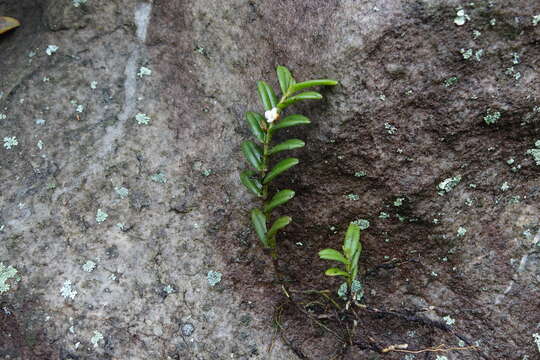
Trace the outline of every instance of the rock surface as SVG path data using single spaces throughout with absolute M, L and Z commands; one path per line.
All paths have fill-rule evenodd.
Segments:
M 0 14 L 20 19 L 23 26 L 0 37 L 0 203 L 0 269 L 16 268 L 17 274 L 6 279 L 9 289 L 0 294 L 0 357 L 8 359 L 268 359 L 329 359 L 337 354 L 346 359 L 538 359 L 540 352 L 533 334 L 540 333 L 539 290 L 540 280 L 540 169 L 529 152 L 540 138 L 540 17 L 540 3 L 530 0 L 508 2 L 310 0 L 264 2 L 241 0 L 218 1 L 52 0 L 0 0 Z M 312 126 L 288 132 L 305 140 L 308 146 L 296 153 L 302 163 L 278 181 L 278 187 L 295 189 L 297 197 L 280 211 L 294 215 L 294 222 L 280 241 L 282 266 L 294 289 L 337 289 L 339 281 L 321 276 L 327 264 L 317 259 L 317 250 L 338 246 L 349 221 L 367 219 L 371 226 L 363 232 L 362 278 L 366 289 L 365 303 L 374 307 L 414 309 L 432 320 L 446 322 L 451 331 L 438 331 L 410 322 L 368 315 L 362 318 L 358 338 L 373 337 L 381 346 L 408 343 L 413 350 L 443 344 L 460 346 L 456 333 L 481 350 L 415 354 L 393 353 L 382 355 L 358 345 L 339 353 L 339 341 L 313 324 L 285 312 L 282 321 L 290 346 L 277 336 L 271 319 L 283 296 L 273 287 L 270 263 L 250 229 L 247 213 L 256 204 L 238 181 L 239 170 L 245 168 L 238 145 L 249 136 L 243 112 L 260 109 L 254 82 L 265 78 L 277 89 L 274 70 L 277 64 L 286 65 L 298 79 L 326 77 L 341 80 L 338 87 L 322 90 L 326 100 L 290 109 L 312 118 Z M 467 16 L 455 22 L 460 6 Z

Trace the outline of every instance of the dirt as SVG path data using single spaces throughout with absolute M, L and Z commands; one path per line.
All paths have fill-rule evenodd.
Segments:
M 0 296 L 0 357 L 14 359 L 434 359 L 540 359 L 533 335 L 540 333 L 540 266 L 540 168 L 527 152 L 540 139 L 539 58 L 540 25 L 532 25 L 540 7 L 535 1 L 461 3 L 456 1 L 245 1 L 178 1 L 90 0 L 78 7 L 68 0 L 0 2 L 0 14 L 21 19 L 22 27 L 0 37 L 0 115 L 0 138 L 16 136 L 19 144 L 10 149 L 0 146 L 0 262 L 17 268 L 20 281 L 8 280 L 11 288 Z M 296 137 L 304 140 L 307 146 L 293 153 L 301 162 L 274 183 L 274 189 L 292 188 L 297 196 L 278 211 L 295 219 L 279 239 L 279 264 L 296 304 L 291 303 L 277 283 L 271 260 L 250 228 L 248 213 L 257 203 L 240 184 L 238 172 L 247 167 L 240 154 L 240 143 L 251 136 L 244 120 L 245 110 L 261 111 L 254 82 L 263 79 L 278 88 L 274 70 L 277 64 L 288 66 L 298 80 L 323 77 L 339 79 L 339 86 L 321 90 L 325 100 L 291 107 L 288 112 L 308 115 L 313 124 L 285 131 L 276 141 Z M 362 232 L 361 279 L 365 287 L 364 308 L 357 307 L 356 328 L 351 312 L 340 312 L 321 297 L 300 292 L 325 289 L 342 305 L 336 294 L 340 281 L 322 274 L 330 264 L 319 259 L 316 252 L 327 247 L 339 248 L 349 222 L 365 218 L 371 225 Z M 412 351 L 444 346 L 476 349 L 418 353 L 380 352 L 384 347 L 406 343 Z M 469 17 L 462 27 L 453 23 L 459 5 Z M 221 272 L 222 280 L 212 287 L 206 278 L 209 271 Z M 68 279 L 77 293 L 72 299 L 60 294 Z M 459 175 L 460 182 L 444 191 L 438 185 Z M 138 124 L 134 117 L 141 112 L 150 116 L 149 125 Z M 491 125 L 484 118 L 498 112 L 501 116 Z M 50 44 L 60 47 L 52 56 L 44 52 Z M 151 69 L 151 75 L 136 75 L 142 66 Z M 88 272 L 82 267 L 90 260 L 97 265 Z M 121 186 L 130 190 L 125 198 L 116 191 Z M 97 222 L 98 208 L 109 215 Z

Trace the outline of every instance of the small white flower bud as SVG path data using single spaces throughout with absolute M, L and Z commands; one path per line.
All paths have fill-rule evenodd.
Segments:
M 268 123 L 271 123 L 278 119 L 280 115 L 277 108 L 274 108 L 265 112 L 265 117 Z

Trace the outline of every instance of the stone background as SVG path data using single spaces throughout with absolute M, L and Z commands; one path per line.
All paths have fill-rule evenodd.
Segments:
M 339 356 L 348 359 L 540 359 L 533 335 L 540 333 L 540 180 L 540 168 L 528 152 L 540 138 L 540 23 L 535 27 L 532 16 L 540 15 L 540 3 L 532 0 L 503 1 L 341 0 L 277 1 L 88 0 L 78 6 L 71 0 L 0 0 L 0 15 L 17 17 L 23 26 L 0 37 L 0 115 L 0 140 L 15 136 L 19 145 L 0 149 L 0 280 L 16 268 L 17 275 L 8 279 L 9 290 L 0 293 L 0 357 L 7 359 L 288 359 L 297 358 L 276 334 L 271 318 L 281 296 L 271 284 L 272 270 L 250 227 L 247 214 L 255 203 L 239 182 L 238 172 L 245 167 L 239 144 L 250 136 L 243 117 L 246 110 L 260 110 L 254 82 L 263 78 L 278 89 L 274 71 L 277 64 L 288 66 L 298 80 L 323 77 L 339 79 L 340 86 L 322 90 L 325 100 L 290 108 L 311 118 L 312 126 L 289 130 L 285 136 L 303 138 L 308 146 L 294 153 L 302 162 L 278 180 L 277 186 L 294 188 L 298 196 L 280 211 L 295 218 L 280 242 L 283 268 L 294 288 L 336 289 L 340 282 L 321 276 L 326 265 L 315 254 L 324 247 L 338 247 L 349 221 L 367 219 L 371 226 L 363 232 L 362 276 L 368 305 L 421 310 L 431 319 L 445 321 L 482 351 L 383 355 L 352 346 Z M 367 316 L 358 337 L 374 336 L 380 344 L 408 343 L 415 348 L 457 343 L 457 337 L 420 326 Z M 285 332 L 308 359 L 335 359 L 337 343 L 311 324 L 299 324 L 292 315 L 284 320 Z M 446 179 L 460 176 L 462 180 L 446 193 L 437 187 Z M 206 278 L 209 271 L 221 272 L 222 280 L 212 287 Z M 463 26 L 453 23 L 460 6 L 469 18 Z M 498 112 L 501 118 L 487 125 L 484 116 Z M 149 115 L 149 125 L 137 124 L 138 113 Z M 67 280 L 74 298 L 61 296 Z M 95 220 L 99 209 L 109 215 L 102 223 Z M 142 66 L 151 70 L 150 76 L 137 76 Z M 89 272 L 82 268 L 89 260 L 97 265 Z M 115 191 L 122 186 L 130 191 L 123 197 Z M 59 46 L 50 56 L 45 52 L 49 45 Z

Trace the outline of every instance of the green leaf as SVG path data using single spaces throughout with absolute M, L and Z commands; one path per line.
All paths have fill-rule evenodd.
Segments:
M 345 238 L 343 247 L 343 251 L 347 258 L 351 259 L 359 247 L 359 243 L 360 231 L 358 225 L 351 223 L 348 228 Z
M 290 72 L 286 67 L 282 66 L 278 66 L 277 69 L 277 74 L 282 94 L 286 94 L 291 85 L 293 85 L 294 80 Z
M 272 180 L 280 174 L 295 165 L 299 163 L 299 160 L 296 158 L 287 158 L 282 160 L 277 164 L 275 166 L 266 176 L 263 181 L 263 184 L 266 184 Z
M 246 119 L 254 136 L 262 143 L 264 143 L 265 135 L 265 134 L 261 128 L 260 123 L 265 121 L 263 116 L 261 114 L 253 112 L 247 112 L 246 115 Z
M 258 90 L 259 95 L 264 106 L 265 110 L 270 110 L 275 107 L 277 106 L 277 99 L 275 94 L 273 90 L 267 83 L 263 81 L 259 81 L 257 84 Z
M 292 220 L 292 218 L 288 216 L 282 216 L 275 221 L 270 229 L 267 234 L 267 240 L 274 238 L 278 230 L 282 229 L 283 228 L 289 224 Z
M 301 140 L 297 139 L 291 139 L 275 146 L 269 151 L 269 155 L 271 155 L 282 151 L 296 149 L 296 148 L 300 148 L 305 146 L 305 142 Z
M 248 162 L 257 170 L 261 170 L 262 166 L 262 151 L 259 146 L 250 141 L 244 141 L 242 144 L 242 150 Z
M 241 171 L 240 177 L 242 184 L 247 188 L 253 193 L 258 196 L 262 196 L 262 185 L 259 179 L 253 177 L 257 173 L 251 170 L 247 170 L 242 172 Z
M 323 259 L 327 260 L 338 261 L 348 266 L 349 262 L 338 250 L 328 248 L 328 249 L 321 250 L 319 253 L 320 258 Z
M 330 268 L 325 271 L 325 275 L 330 276 L 343 276 L 348 278 L 349 276 L 350 275 L 346 272 L 338 268 Z
M 282 103 L 278 106 L 281 110 L 288 106 L 302 100 L 318 100 L 323 98 L 322 94 L 315 92 L 312 91 L 308 92 L 304 92 L 297 95 L 289 98 Z
M 296 114 L 292 115 L 290 115 L 279 121 L 272 127 L 272 131 L 288 127 L 299 125 L 310 124 L 310 120 L 306 117 L 302 115 Z
M 295 193 L 294 191 L 290 190 L 282 190 L 280 191 L 274 195 L 270 202 L 264 207 L 264 213 L 268 213 L 271 211 L 276 207 L 288 201 L 294 197 Z
M 251 217 L 252 223 L 255 229 L 257 234 L 262 242 L 267 248 L 268 246 L 266 235 L 267 231 L 266 222 L 266 216 L 262 213 L 260 209 L 253 209 L 251 213 Z
M 309 87 L 318 86 L 331 86 L 336 85 L 339 83 L 337 81 L 329 79 L 318 79 L 316 80 L 312 80 L 298 83 L 291 87 L 291 93 L 293 93 Z

